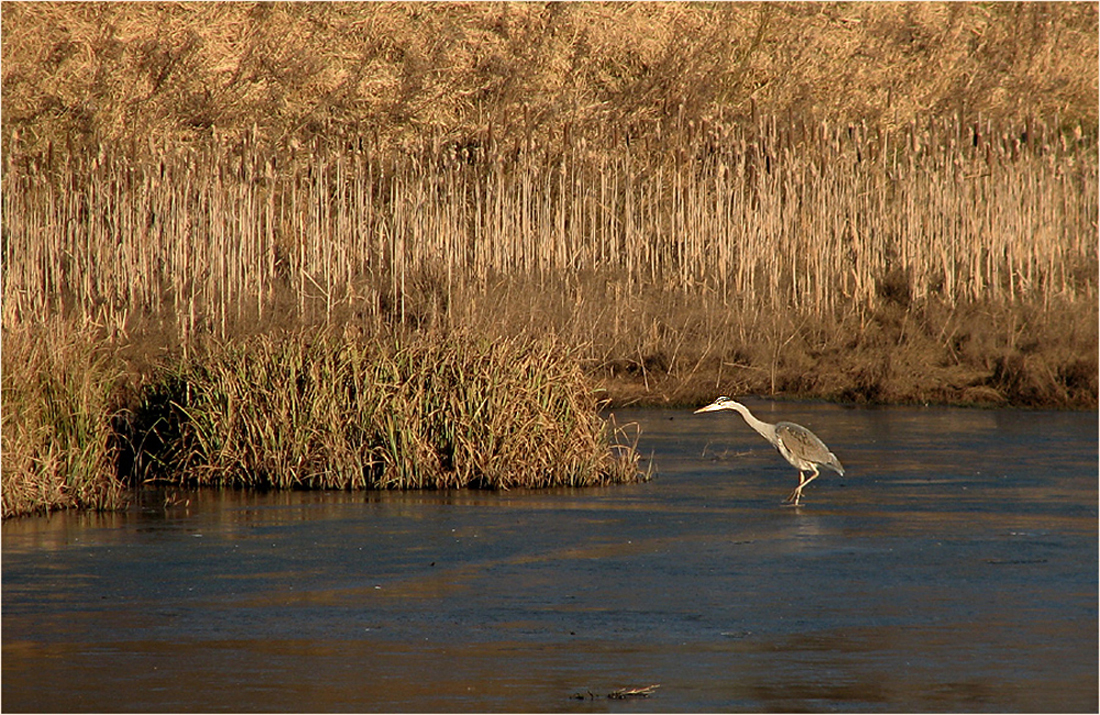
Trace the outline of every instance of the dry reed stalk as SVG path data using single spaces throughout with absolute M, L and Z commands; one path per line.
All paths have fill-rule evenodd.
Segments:
M 901 144 L 866 135 L 860 126 L 783 124 L 773 116 L 754 126 L 699 126 L 689 141 L 658 151 L 641 144 L 609 154 L 566 143 L 560 152 L 479 153 L 457 162 L 430 148 L 395 158 L 376 147 L 329 152 L 321 147 L 275 159 L 246 144 L 160 152 L 152 161 L 135 162 L 104 148 L 98 156 L 46 167 L 37 159 L 10 157 L 5 186 L 4 311 L 6 325 L 50 314 L 84 315 L 124 327 L 128 316 L 166 312 L 179 317 L 184 338 L 203 328 L 224 336 L 245 320 L 270 312 L 282 290 L 294 295 L 300 321 L 327 320 L 372 294 L 367 311 L 403 323 L 431 316 L 433 304 L 446 316 L 457 290 L 488 290 L 499 279 L 621 275 L 629 301 L 650 285 L 717 296 L 726 304 L 826 317 L 847 308 L 874 309 L 887 293 L 920 301 L 934 294 L 945 302 L 1087 300 L 1095 296 L 1096 155 L 1090 143 L 1033 122 L 1029 141 L 989 124 L 978 139 L 962 124 L 909 125 Z

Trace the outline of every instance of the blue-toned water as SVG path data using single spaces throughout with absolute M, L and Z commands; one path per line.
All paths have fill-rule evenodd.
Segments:
M 131 512 L 13 520 L 3 523 L 2 704 L 4 711 L 884 711 L 1098 711 L 1097 414 L 916 408 L 868 408 L 748 401 L 761 419 L 798 421 L 814 430 L 844 462 L 846 477 L 826 472 L 805 491 L 802 508 L 780 505 L 797 481 L 796 472 L 734 413 L 693 415 L 690 410 L 618 412 L 617 421 L 641 424 L 639 448 L 659 469 L 651 483 L 586 490 L 386 493 L 147 492 Z M 616 689 L 660 685 L 646 698 L 608 699 Z

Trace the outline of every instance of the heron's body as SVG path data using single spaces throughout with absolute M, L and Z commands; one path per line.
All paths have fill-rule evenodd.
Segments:
M 819 476 L 819 467 L 829 468 L 843 476 L 845 470 L 838 459 L 819 438 L 808 429 L 798 424 L 787 422 L 780 422 L 773 425 L 762 421 L 753 416 L 747 407 L 723 395 L 713 403 L 696 411 L 695 414 L 721 410 L 732 410 L 737 412 L 745 419 L 746 423 L 772 444 L 787 461 L 799 470 L 800 482 L 788 499 L 793 505 L 798 505 L 804 487 Z M 812 476 L 806 479 L 805 472 L 811 472 Z

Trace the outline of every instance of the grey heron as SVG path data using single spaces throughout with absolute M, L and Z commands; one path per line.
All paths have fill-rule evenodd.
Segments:
M 695 411 L 695 414 L 724 410 L 732 410 L 738 412 L 751 427 L 773 445 L 785 459 L 799 471 L 799 484 L 786 501 L 798 507 L 803 488 L 819 476 L 819 467 L 826 467 L 844 476 L 844 469 L 839 460 L 818 437 L 805 427 L 791 422 L 779 422 L 773 425 L 759 420 L 742 404 L 725 396 L 720 396 L 713 403 Z M 805 472 L 811 472 L 812 476 L 806 479 Z

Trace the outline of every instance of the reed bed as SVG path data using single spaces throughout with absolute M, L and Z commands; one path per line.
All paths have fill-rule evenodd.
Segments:
M 683 402 L 748 390 L 860 401 L 925 400 L 1096 407 L 1098 193 L 1095 109 L 1095 6 L 910 6 L 693 5 L 441 6 L 426 14 L 418 4 L 124 6 L 11 2 L 5 6 L 2 297 L 4 353 L 4 515 L 37 503 L 107 505 L 117 496 L 110 470 L 192 482 L 305 486 L 435 486 L 598 482 L 631 473 L 629 450 L 608 459 L 608 429 L 593 418 L 595 383 L 621 401 Z M 108 392 L 122 368 L 131 372 L 139 404 Z M 835 97 L 838 76 L 853 90 Z M 124 420 L 113 403 L 134 407 Z
M 289 488 L 494 488 L 579 486 L 636 480 L 639 457 L 622 432 L 600 417 L 594 390 L 572 351 L 550 340 L 491 341 L 458 335 L 413 338 L 409 341 L 366 339 L 316 329 L 277 337 L 269 335 L 238 341 L 206 343 L 147 389 L 144 404 L 135 414 L 133 430 L 139 472 L 146 477 L 180 483 Z
M 722 305 L 811 316 L 873 310 L 889 299 L 1008 303 L 1093 302 L 1096 298 L 1097 161 L 1094 137 L 1034 121 L 1014 127 L 935 120 L 891 135 L 859 125 L 808 124 L 771 118 L 749 125 L 704 124 L 676 133 L 684 142 L 602 140 L 617 150 L 590 150 L 583 139 L 549 147 L 497 146 L 491 135 L 465 146 L 430 141 L 420 151 L 397 153 L 361 138 L 334 150 L 319 144 L 278 155 L 248 144 L 187 146 L 154 152 L 143 160 L 104 148 L 98 156 L 22 160 L 16 148 L 4 177 L 4 325 L 15 325 L 48 314 L 81 315 L 122 332 L 140 315 L 171 315 L 185 343 L 197 330 L 229 335 L 242 324 L 294 314 L 303 322 L 329 322 L 350 310 L 376 324 L 453 323 L 465 296 L 483 296 L 507 280 L 577 283 L 592 275 L 620 282 L 625 302 L 655 287 Z
M 116 479 L 113 399 L 119 376 L 117 365 L 99 341 L 96 332 L 88 328 L 59 330 L 56 324 L 47 330 L 4 332 L 2 355 L 3 373 L 3 410 L 0 453 L 2 482 L 2 517 L 74 507 L 97 509 L 113 509 L 124 503 L 122 484 Z

